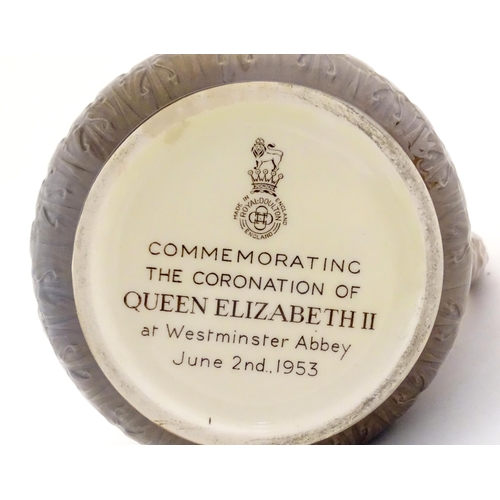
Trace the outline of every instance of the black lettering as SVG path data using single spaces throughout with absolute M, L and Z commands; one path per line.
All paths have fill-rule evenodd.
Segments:
M 197 246 L 195 246 L 190 250 L 189 251 L 185 245 L 182 245 L 181 250 L 181 257 L 183 257 L 187 254 L 188 255 L 192 255 L 190 254 L 194 253 L 194 257 L 196 260 L 197 256 Z
M 173 243 L 169 243 L 165 245 L 163 250 L 165 255 L 171 257 L 176 255 L 178 250 L 176 245 L 173 244 Z M 173 253 L 169 253 L 168 254 L 167 249 L 171 246 L 173 250 Z
M 276 256 L 275 264 L 277 267 L 278 263 L 282 263 L 286 268 L 287 266 L 286 262 L 287 260 L 287 255 L 278 253 Z
M 271 255 L 267 252 L 263 252 L 258 255 L 258 262 L 262 265 L 269 265 L 272 260 L 272 259 Z M 263 256 L 266 256 L 265 260 L 264 258 L 263 260 Z
M 131 291 L 127 293 L 126 293 L 124 297 L 124 303 L 128 308 L 136 310 L 138 312 L 140 312 L 139 309 L 140 304 L 141 305 L 142 301 L 141 297 L 137 292 Z M 135 302 L 133 299 L 129 299 L 129 296 L 133 295 L 131 296 L 135 295 L 137 299 Z M 133 303 L 138 302 L 134 305 Z
M 245 260 L 249 259 L 250 260 L 250 264 L 253 264 L 253 251 L 250 251 L 246 256 L 239 250 L 238 249 L 237 257 L 237 261 L 239 264 L 240 260 Z
M 229 287 L 230 287 L 230 283 L 231 275 L 226 273 L 222 273 L 220 277 L 220 285 L 221 287 L 223 283 L 224 284 Z
M 375 313 L 371 313 L 363 312 L 363 325 L 361 329 L 375 330 L 374 325 L 375 318 L 377 314 Z
M 313 257 L 307 256 L 306 258 L 310 260 L 311 264 L 310 267 L 311 271 L 314 267 L 315 261 L 318 260 L 318 257 Z
M 233 359 L 234 362 L 235 360 L 235 363 L 232 368 L 234 370 L 240 370 L 239 365 L 240 364 L 242 360 L 240 356 L 234 356 Z
M 288 320 L 287 320 L 284 312 L 281 305 L 278 305 L 277 307 L 269 319 L 270 321 L 274 321 L 274 317 L 277 316 L 281 318 L 281 321 L 286 322 L 288 322 Z
M 240 289 L 246 287 L 247 283 L 247 279 L 244 276 L 240 275 L 236 275 L 238 276 L 234 277 L 233 282 L 234 287 Z M 238 278 L 240 281 L 240 285 L 238 286 L 237 282 Z
M 328 312 L 329 314 L 328 319 L 327 326 L 333 326 L 333 318 L 334 312 L 338 312 L 338 310 L 337 309 L 325 308 L 324 312 Z
M 303 312 L 304 314 L 304 308 L 300 306 L 295 305 L 291 305 L 291 313 L 290 322 L 297 323 L 302 323 L 304 320 Z M 298 319 L 295 318 L 298 316 Z
M 205 276 L 205 283 L 209 285 L 210 286 L 214 286 L 218 284 L 219 279 L 217 274 L 213 272 L 210 273 Z
M 166 281 L 170 281 L 170 274 L 171 270 L 170 269 L 165 273 L 164 273 L 162 268 L 160 268 L 159 273 L 158 272 L 159 277 L 158 281 L 161 281 L 163 276 L 164 277 L 166 278 Z
M 158 302 L 159 294 L 153 294 L 156 296 L 156 300 L 154 305 L 152 308 L 151 305 L 149 302 L 149 299 L 150 293 L 145 292 L 144 295 L 144 307 L 148 310 L 153 310 L 157 308 Z
M 360 262 L 356 261 L 353 261 L 349 263 L 348 268 L 348 269 L 351 274 L 360 274 Z M 357 265 L 358 266 L 356 270 L 351 269 Z
M 321 312 L 321 308 L 315 307 L 308 307 L 308 318 L 306 322 L 308 324 L 319 325 L 321 321 L 319 320 L 316 322 L 312 321 L 317 318 L 318 313 Z
M 339 327 L 344 327 L 344 322 L 349 320 L 349 324 L 348 328 L 354 328 L 353 324 L 354 322 L 355 315 L 355 311 L 349 311 L 350 315 L 350 316 L 347 315 L 348 311 L 342 310 L 341 313 L 341 319 Z
M 185 355 L 185 353 L 183 350 L 181 358 L 177 363 L 175 360 L 172 360 L 173 363 L 177 365 L 179 365 L 183 364 Z
M 190 311 L 188 309 L 184 309 L 186 305 L 186 301 L 190 298 L 188 296 L 178 295 L 177 296 L 177 306 L 175 312 L 186 314 Z
M 230 343 L 230 338 L 229 334 L 225 333 L 221 333 L 219 331 L 216 335 L 216 342 L 225 342 Z
M 345 355 L 346 355 L 348 350 L 350 349 L 351 345 L 350 343 L 347 347 L 343 344 L 342 343 L 342 347 L 344 351 L 344 352 L 341 358 L 342 361 Z
M 225 306 L 229 303 L 229 300 L 225 299 L 216 299 L 216 309 L 215 316 L 221 316 L 225 317 L 229 315 L 227 314 L 229 313 L 223 314 L 220 313 L 225 310 Z
M 232 301 L 233 305 L 232 306 L 232 310 L 231 317 L 242 318 L 244 317 L 244 314 L 238 315 L 236 313 L 236 309 L 239 302 L 239 300 L 234 300 Z
M 153 255 L 159 255 L 161 251 L 153 252 L 152 248 L 154 244 L 156 246 L 161 246 L 159 242 L 152 242 L 149 246 L 149 253 L 151 253 Z
M 168 335 L 171 339 L 174 335 L 176 338 L 180 338 L 181 334 L 182 334 L 185 327 L 184 324 L 179 331 L 177 328 L 172 328 L 172 331 L 169 324 L 166 324 L 167 332 Z
M 214 260 L 217 260 L 217 248 L 215 248 L 210 252 L 204 247 L 202 247 L 201 258 L 202 259 L 204 259 L 205 256 L 209 258 L 212 257 L 213 254 L 215 254 Z
M 262 312 L 267 308 L 268 304 L 269 303 L 260 302 L 256 302 L 255 304 L 263 307 L 261 307 L 261 308 L 254 317 L 253 319 L 256 319 L 263 320 L 267 319 L 267 315 L 266 317 L 261 317 Z
M 221 260 L 225 262 L 232 262 L 232 260 L 229 255 L 230 252 L 232 252 L 232 249 L 230 249 L 224 248 L 222 251 L 222 255 Z
M 173 308 L 167 309 L 165 307 L 170 304 L 170 300 L 173 299 L 173 295 L 167 294 L 162 294 L 162 301 L 160 310 L 163 312 L 172 312 L 173 310 Z
M 250 277 L 249 282 L 249 287 L 247 288 L 251 289 L 253 287 L 252 285 L 256 286 L 254 287 L 260 290 L 262 286 L 262 277 L 259 277 L 257 282 L 254 277 Z M 265 288 L 264 286 L 264 290 L 266 289 L 267 285 L 267 283 Z M 269 281 L 272 281 L 270 278 Z
M 291 268 L 296 265 L 297 265 L 302 268 L 304 268 L 304 267 L 301 260 L 299 256 L 296 256 L 293 260 L 291 264 L 290 263 L 290 268 Z
M 338 262 L 333 259 L 332 260 L 331 265 L 331 269 L 329 269 L 333 272 L 335 266 L 342 272 L 344 272 L 345 260 L 343 260 L 341 265 L 340 266 Z
M 306 351 L 307 349 L 307 347 L 304 336 L 301 336 L 298 341 L 295 347 L 295 349 L 299 348 L 300 347 L 305 349 Z

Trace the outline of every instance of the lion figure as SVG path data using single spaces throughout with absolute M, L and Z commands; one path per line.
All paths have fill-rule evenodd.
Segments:
M 262 165 L 267 162 L 271 163 L 273 166 L 272 170 L 274 171 L 278 169 L 283 156 L 283 152 L 279 150 L 275 149 L 275 145 L 271 144 L 265 145 L 265 141 L 261 138 L 258 138 L 255 143 L 251 150 L 256 160 L 256 167 L 259 171 Z

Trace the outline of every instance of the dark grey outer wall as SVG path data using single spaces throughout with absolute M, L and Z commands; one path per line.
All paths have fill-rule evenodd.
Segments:
M 203 89 L 241 81 L 272 81 L 292 83 L 320 90 L 356 106 L 390 133 L 408 155 L 420 173 L 431 195 L 439 220 L 444 250 L 444 285 L 438 316 L 430 338 L 418 361 L 400 387 L 374 412 L 350 428 L 321 442 L 327 444 L 367 443 L 409 409 L 420 392 L 429 385 L 452 345 L 463 313 L 470 285 L 471 265 L 470 228 L 463 195 L 455 170 L 444 147 L 423 114 L 401 92 L 363 63 L 351 57 L 339 55 L 245 55 L 175 56 L 157 55 L 143 62 L 107 86 L 76 120 L 67 136 L 59 145 L 51 161 L 46 179 L 41 187 L 32 232 L 31 248 L 34 286 L 42 322 L 59 360 L 80 390 L 108 420 L 138 442 L 148 444 L 184 444 L 188 442 L 158 427 L 135 410 L 114 388 L 103 374 L 89 350 L 78 321 L 72 289 L 71 264 L 75 231 L 86 196 L 105 162 L 118 145 L 143 121 L 173 101 Z

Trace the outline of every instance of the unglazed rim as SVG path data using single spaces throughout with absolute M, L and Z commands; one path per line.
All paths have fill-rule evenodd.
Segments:
M 367 442 L 381 432 L 410 407 L 419 393 L 429 384 L 450 348 L 456 335 L 470 285 L 471 259 L 469 222 L 458 178 L 445 150 L 426 119 L 407 99 L 388 82 L 362 63 L 348 56 L 276 56 L 161 56 L 150 58 L 110 84 L 75 122 L 67 138 L 62 141 L 51 162 L 48 176 L 40 192 L 32 235 L 33 278 L 43 324 L 61 362 L 84 395 L 112 422 L 138 442 L 152 444 L 181 444 L 187 441 L 164 430 L 141 415 L 118 393 L 103 374 L 89 350 L 78 321 L 73 295 L 71 265 L 75 232 L 86 197 L 102 167 L 116 147 L 143 121 L 173 101 L 206 88 L 244 81 L 271 81 L 291 83 L 316 89 L 340 99 L 361 110 L 392 136 L 414 164 L 426 184 L 438 217 L 443 242 L 444 268 L 443 290 L 437 318 L 426 346 L 405 380 L 388 399 L 366 417 L 342 432 L 320 442 L 326 444 Z

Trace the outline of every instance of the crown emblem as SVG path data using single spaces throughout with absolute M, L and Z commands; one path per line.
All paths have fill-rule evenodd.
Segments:
M 253 170 L 249 170 L 248 173 L 251 176 L 253 188 L 251 193 L 264 192 L 276 196 L 276 188 L 279 182 L 284 176 L 280 172 L 278 175 L 279 166 L 283 157 L 283 152 L 275 148 L 275 144 L 266 144 L 263 138 L 258 138 L 253 146 L 251 150 L 255 158 L 256 164 Z

